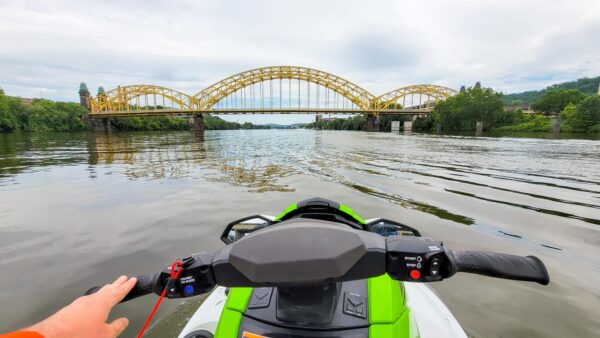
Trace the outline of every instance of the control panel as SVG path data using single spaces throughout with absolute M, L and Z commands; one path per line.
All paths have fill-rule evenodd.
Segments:
M 446 258 L 442 243 L 421 237 L 390 236 L 386 238 L 387 255 L 386 260 L 386 271 L 393 279 L 411 282 L 430 282 L 442 280 L 442 268 L 445 262 Z
M 211 267 L 213 255 L 209 253 L 199 253 L 181 260 L 183 269 L 178 279 L 174 280 L 170 279 L 170 267 L 168 267 L 161 272 L 160 277 L 161 285 L 166 286 L 167 298 L 180 298 L 197 296 L 212 290 L 216 283 Z M 162 291 L 162 287 L 158 290 Z

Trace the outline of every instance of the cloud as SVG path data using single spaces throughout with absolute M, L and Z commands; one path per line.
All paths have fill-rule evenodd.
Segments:
M 162 85 L 192 94 L 214 82 L 233 74 L 260 66 L 290 64 L 321 69 L 349 79 L 375 94 L 380 94 L 405 85 L 421 83 L 436 83 L 456 88 L 477 81 L 505 92 L 538 89 L 556 82 L 600 74 L 600 43 L 600 2 L 593 0 L 559 1 L 533 0 L 477 1 L 460 0 L 452 1 L 435 0 L 410 2 L 388 0 L 382 1 L 339 0 L 327 1 L 228 0 L 214 1 L 84 1 L 0 0 L 0 85 L 8 94 L 37 97 L 41 87 L 44 96 L 52 99 L 77 101 L 78 82 L 85 81 L 91 89 L 101 85 L 108 89 L 121 85 L 143 83 Z

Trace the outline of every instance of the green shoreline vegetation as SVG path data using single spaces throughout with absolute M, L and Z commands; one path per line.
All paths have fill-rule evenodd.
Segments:
M 68 102 L 56 102 L 43 99 L 37 99 L 29 100 L 5 95 L 0 87 L 0 132 L 14 132 L 18 131 L 33 132 L 51 132 L 84 131 L 91 130 L 90 126 L 86 121 L 88 111 L 78 103 Z M 150 131 L 173 130 L 189 130 L 188 118 L 165 116 L 153 116 L 151 117 L 118 117 L 111 120 L 113 129 L 117 131 Z M 270 129 L 272 126 L 255 125 L 249 122 L 243 123 L 226 121 L 216 116 L 205 116 L 205 129 L 210 130 L 243 129 Z
M 581 79 L 570 83 L 552 86 L 545 90 L 536 92 L 536 99 L 528 106 L 507 105 L 506 96 L 489 88 L 483 88 L 479 82 L 468 88 L 462 87 L 458 94 L 438 103 L 429 116 L 416 118 L 413 122 L 412 130 L 428 132 L 437 130 L 439 124 L 442 132 L 462 132 L 475 131 L 477 121 L 483 122 L 483 130 L 491 132 L 548 132 L 552 130 L 552 120 L 558 118 L 561 132 L 584 133 L 600 133 L 600 96 L 589 88 L 595 87 L 597 91 L 600 83 L 600 76 L 592 79 Z M 306 128 L 338 130 L 366 130 L 367 124 L 366 116 L 361 115 L 348 118 L 321 120 L 307 125 Z M 400 115 L 379 115 L 380 131 L 391 131 L 391 121 L 410 121 L 413 117 Z M 585 91 L 579 90 L 574 84 L 582 84 Z M 509 94 L 514 98 L 518 94 Z M 510 103 L 515 103 L 515 99 L 511 99 Z M 533 92 L 527 92 L 530 97 Z M 527 112 L 522 108 L 529 108 Z
M 600 77 L 580 79 L 576 81 L 551 86 L 543 90 L 505 95 L 490 88 L 483 88 L 479 82 L 468 88 L 462 87 L 458 94 L 438 103 L 429 116 L 416 118 L 413 122 L 413 131 L 435 131 L 440 125 L 443 132 L 462 132 L 475 130 L 477 121 L 482 121 L 484 131 L 499 132 L 547 132 L 552 130 L 552 119 L 559 118 L 561 132 L 592 133 L 600 133 L 600 97 L 596 91 L 600 82 Z M 92 129 L 86 121 L 88 111 L 79 104 L 71 102 L 56 102 L 43 99 L 24 99 L 5 95 L 0 87 L 0 132 L 13 132 L 18 131 L 37 132 L 84 131 Z M 188 118 L 165 116 L 151 117 L 118 117 L 111 120 L 113 129 L 117 131 L 140 131 L 189 130 Z M 366 115 L 357 115 L 347 118 L 326 119 L 307 124 L 305 128 L 340 130 L 366 130 L 367 120 Z M 241 129 L 270 129 L 271 125 L 258 125 L 226 121 L 216 116 L 205 116 L 205 129 L 210 130 Z M 411 120 L 411 116 L 395 115 L 380 115 L 379 122 L 381 131 L 391 131 L 391 121 L 404 121 Z

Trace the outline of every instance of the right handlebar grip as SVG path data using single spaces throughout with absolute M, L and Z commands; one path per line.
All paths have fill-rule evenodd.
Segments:
M 461 251 L 455 252 L 453 251 L 450 256 L 454 266 L 455 272 L 462 272 L 479 274 L 498 278 L 536 282 L 543 285 L 549 284 L 550 278 L 545 266 L 541 260 L 534 256 L 529 256 L 525 257 L 499 253 L 476 251 Z
M 136 276 L 137 280 L 136 284 L 133 288 L 125 297 L 120 303 L 124 302 L 146 295 L 154 292 L 155 284 L 159 276 L 159 273 L 152 275 L 144 275 Z M 85 292 L 85 295 L 89 295 L 95 293 L 100 290 L 100 287 L 94 287 Z

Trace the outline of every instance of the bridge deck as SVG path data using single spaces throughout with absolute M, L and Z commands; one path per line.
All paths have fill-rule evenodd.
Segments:
M 119 117 L 134 116 L 153 116 L 176 115 L 187 115 L 210 114 L 218 115 L 239 114 L 363 114 L 376 113 L 382 115 L 404 115 L 429 114 L 432 109 L 397 109 L 375 110 L 337 109 L 293 108 L 284 109 L 275 108 L 271 109 L 224 109 L 202 110 L 180 109 L 137 110 L 107 111 L 90 112 L 89 116 L 95 118 Z

